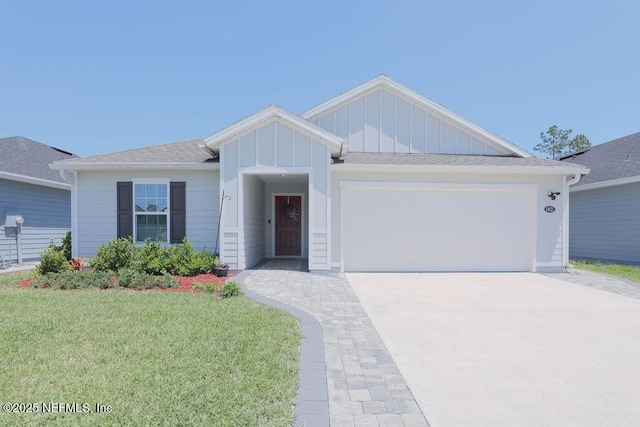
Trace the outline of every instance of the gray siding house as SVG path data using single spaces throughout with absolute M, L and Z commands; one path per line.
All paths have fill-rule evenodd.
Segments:
M 568 188 L 589 171 L 582 166 L 537 158 L 514 144 L 464 118 L 382 74 L 298 115 L 272 104 L 205 138 L 55 162 L 51 165 L 73 180 L 72 203 L 73 254 L 82 257 L 94 256 L 99 245 L 126 235 L 141 243 L 148 238 L 168 245 L 187 237 L 197 248 L 219 248 L 222 260 L 233 269 L 246 269 L 266 258 L 292 257 L 307 258 L 310 271 L 562 271 L 568 262 Z
M 592 171 L 570 189 L 570 210 L 569 251 L 571 257 L 605 261 L 612 261 L 640 265 L 640 132 L 638 132 L 561 158 L 562 161 L 586 166 Z
M 60 173 L 49 168 L 49 163 L 74 157 L 72 154 L 23 137 L 0 138 L 0 205 L 0 267 L 17 263 L 20 255 L 22 262 L 38 260 L 42 251 L 53 242 L 59 245 L 66 232 L 71 229 L 71 185 L 62 179 Z M 21 216 L 23 223 L 19 224 Z

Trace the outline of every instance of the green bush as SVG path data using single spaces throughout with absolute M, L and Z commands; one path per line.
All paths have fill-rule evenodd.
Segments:
M 209 282 L 205 282 L 195 281 L 193 287 L 194 290 L 198 290 L 209 293 L 217 293 L 220 289 L 220 285 L 215 283 Z
M 106 244 L 100 245 L 96 254 L 90 262 L 90 266 L 95 270 L 115 273 L 122 269 L 132 267 L 134 256 L 137 251 L 137 249 L 133 242 L 132 238 L 128 237 L 110 241 Z
M 241 287 L 236 282 L 232 280 L 227 282 L 223 285 L 220 295 L 223 298 L 227 298 L 237 296 L 242 294 Z
M 159 287 L 163 289 L 170 288 L 174 288 L 178 287 L 178 282 L 172 277 L 168 274 L 165 274 L 161 276 L 152 276 L 152 280 L 155 285 L 155 286 Z
M 72 248 L 71 231 L 67 231 L 64 238 L 62 240 L 62 244 L 61 248 L 67 261 L 71 261 L 72 257 Z
M 90 266 L 95 270 L 117 273 L 123 270 L 132 270 L 142 273 L 158 276 L 168 273 L 183 276 L 194 276 L 200 274 L 212 272 L 214 265 L 219 264 L 219 259 L 209 251 L 196 251 L 191 243 L 184 239 L 182 243 L 166 247 L 161 243 L 147 239 L 142 247 L 137 247 L 130 238 L 122 238 L 99 246 L 97 253 L 90 262 Z M 125 276 L 132 273 L 128 272 Z
M 60 250 L 54 245 L 50 245 L 41 255 L 41 260 L 37 268 L 38 273 L 42 275 L 50 273 L 58 273 L 64 271 L 71 270 L 71 266 L 65 256 L 62 250 Z
M 153 242 L 148 238 L 142 248 L 137 248 L 137 250 L 134 254 L 134 260 L 133 265 L 135 269 L 153 275 L 161 275 L 167 273 L 171 267 L 170 254 L 171 248 L 163 247 L 160 242 Z
M 50 273 L 34 278 L 30 285 L 35 288 L 49 288 L 61 290 L 95 288 L 106 289 L 114 286 L 113 279 L 109 273 L 105 272 L 88 272 L 80 271 L 76 272 L 70 270 L 57 273 Z
M 169 251 L 170 255 L 169 270 L 172 274 L 183 276 L 194 276 L 199 274 L 210 273 L 213 269 L 215 259 L 212 253 L 208 251 L 195 251 L 193 245 L 189 242 L 185 238 L 181 244 L 177 244 L 172 246 Z
M 139 289 L 137 290 L 146 289 L 151 289 L 157 287 L 164 289 L 171 287 L 177 287 L 178 285 L 177 281 L 167 274 L 159 276 L 149 275 L 149 274 L 131 269 L 122 269 L 119 274 L 118 279 L 120 287 Z
M 139 284 L 144 281 L 147 275 L 134 269 L 127 268 L 125 269 L 121 269 L 118 274 L 118 282 L 119 286 L 127 288 L 137 288 Z

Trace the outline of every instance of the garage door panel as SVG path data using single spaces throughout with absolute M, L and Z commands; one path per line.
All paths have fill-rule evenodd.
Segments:
M 527 271 L 531 268 L 532 244 L 531 239 L 532 195 L 524 191 L 425 190 L 415 189 L 357 189 L 346 189 L 344 201 L 344 259 L 346 271 Z

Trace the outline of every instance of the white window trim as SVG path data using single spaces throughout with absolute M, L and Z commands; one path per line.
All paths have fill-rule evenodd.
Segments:
M 165 215 L 167 219 L 167 235 L 165 241 L 158 241 L 162 244 L 168 245 L 170 241 L 170 216 L 171 208 L 170 203 L 171 193 L 170 184 L 171 180 L 167 178 L 137 178 L 131 180 L 133 187 L 133 220 L 134 244 L 139 245 L 144 245 L 144 241 L 137 241 L 137 215 Z M 166 212 L 137 212 L 135 207 L 136 195 L 136 184 L 142 185 L 147 184 L 164 184 L 167 188 L 167 208 Z

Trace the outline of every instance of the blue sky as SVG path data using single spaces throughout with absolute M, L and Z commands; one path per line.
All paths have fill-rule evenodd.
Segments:
M 297 114 L 382 73 L 530 151 L 539 141 L 539 134 L 553 124 L 587 135 L 594 145 L 640 130 L 640 24 L 640 2 L 630 1 L 416 1 L 188 1 L 22 1 L 0 0 L 0 137 L 21 135 L 84 156 L 206 136 L 274 102 Z

